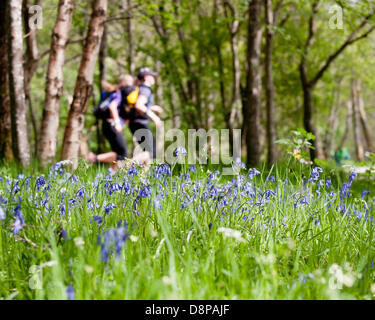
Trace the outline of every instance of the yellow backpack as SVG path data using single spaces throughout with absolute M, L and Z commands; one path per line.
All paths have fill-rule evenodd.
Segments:
M 132 93 L 131 91 L 127 97 L 127 101 L 128 105 L 132 105 L 134 106 L 138 98 L 139 92 L 139 88 L 137 85 L 134 91 L 133 89 Z

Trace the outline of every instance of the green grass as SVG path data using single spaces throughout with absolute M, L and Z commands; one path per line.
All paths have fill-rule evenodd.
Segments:
M 74 185 L 64 176 L 49 177 L 48 173 L 30 169 L 23 172 L 30 180 L 28 189 L 24 179 L 19 179 L 19 192 L 8 192 L 14 188 L 19 170 L 14 166 L 3 166 L 0 170 L 0 194 L 7 202 L 0 205 L 6 213 L 6 220 L 0 220 L 0 297 L 4 299 L 67 299 L 67 287 L 72 284 L 75 299 L 373 299 L 375 291 L 375 273 L 371 261 L 375 258 L 374 239 L 374 209 L 373 192 L 361 199 L 362 183 L 359 176 L 353 183 L 349 197 L 341 201 L 339 189 L 343 182 L 348 182 L 348 177 L 327 168 L 319 177 L 325 182 L 330 175 L 334 186 L 330 189 L 321 188 L 320 196 L 315 192 L 317 184 L 303 183 L 310 175 L 310 168 L 289 168 L 278 166 L 251 179 L 247 179 L 247 171 L 242 172 L 245 182 L 255 185 L 255 198 L 245 192 L 244 186 L 229 186 L 232 177 L 220 176 L 207 188 L 207 167 L 198 167 L 195 173 L 190 173 L 191 181 L 178 178 L 188 167 L 174 168 L 172 176 L 164 176 L 161 180 L 140 174 L 134 178 L 121 171 L 111 177 L 108 183 L 128 182 L 133 191 L 127 196 L 122 189 L 110 195 L 105 190 L 106 167 L 89 167 L 83 162 L 73 174 L 79 179 Z M 126 231 L 118 228 L 118 221 L 127 221 L 126 240 L 118 256 L 111 253 L 107 262 L 102 261 L 101 247 L 98 243 L 98 236 L 109 230 Z M 21 210 L 25 223 L 18 235 L 13 234 L 14 212 L 18 195 L 21 199 Z M 138 187 L 148 183 L 149 179 L 151 196 L 139 199 L 138 214 L 134 212 L 134 201 L 139 193 Z M 268 202 L 258 206 L 262 198 L 259 191 L 274 190 Z M 77 201 L 65 215 L 61 215 L 60 204 L 68 205 L 70 198 Z M 344 204 L 353 210 L 349 216 L 336 211 L 336 206 Z M 47 183 L 37 192 L 36 179 L 43 173 Z M 111 203 L 117 206 L 109 214 L 105 213 L 104 206 Z M 224 227 L 241 232 L 227 235 L 219 230 Z M 306 204 L 296 203 L 309 194 L 315 196 Z M 100 208 L 88 209 L 90 197 Z M 103 222 L 99 227 L 92 216 L 102 216 Z M 103 175 L 96 186 L 92 183 L 99 172 Z M 81 198 L 76 194 L 83 186 L 86 194 Z M 224 188 L 219 198 L 215 197 L 215 189 Z M 276 182 L 265 181 L 268 176 L 275 176 Z M 364 204 L 368 207 L 367 219 L 364 214 Z M 202 185 L 199 189 L 194 187 L 199 180 Z M 161 210 L 155 202 L 156 198 L 160 200 Z M 66 230 L 67 238 L 62 237 L 62 230 Z M 46 201 L 47 209 L 40 201 Z M 330 190 L 336 194 L 329 197 Z M 50 189 L 44 190 L 49 183 Z

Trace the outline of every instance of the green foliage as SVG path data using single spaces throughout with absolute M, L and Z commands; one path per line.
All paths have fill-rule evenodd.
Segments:
M 276 144 L 283 146 L 284 152 L 299 162 L 303 164 L 307 164 L 312 163 L 309 161 L 310 157 L 309 149 L 315 148 L 312 145 L 311 140 L 315 140 L 315 136 L 312 133 L 308 132 L 302 128 L 298 128 L 297 130 L 291 130 L 292 138 L 290 139 L 288 138 L 275 141 Z
M 374 221 L 341 214 L 336 208 L 342 205 L 362 210 L 364 202 L 370 204 L 371 198 L 361 199 L 361 189 L 354 191 L 359 181 L 354 181 L 352 194 L 341 203 L 338 195 L 341 182 L 332 178 L 333 188 L 322 187 L 317 194 L 318 182 L 304 186 L 304 178 L 282 166 L 276 167 L 269 173 L 264 172 L 251 181 L 259 190 L 275 192 L 262 207 L 252 203 L 250 211 L 242 213 L 241 209 L 249 206 L 252 195 L 241 195 L 241 201 L 234 206 L 224 205 L 220 210 L 203 194 L 193 198 L 196 183 L 206 184 L 211 181 L 217 187 L 228 185 L 222 176 L 209 181 L 207 167 L 202 166 L 190 174 L 190 182 L 176 176 L 166 177 L 167 184 L 149 175 L 150 197 L 138 198 L 137 215 L 134 211 L 134 193 L 124 195 L 125 190 L 108 193 L 112 184 L 127 182 L 130 187 L 143 188 L 147 183 L 145 174 L 131 177 L 123 171 L 111 176 L 101 167 L 90 166 L 81 161 L 72 179 L 70 173 L 54 176 L 48 176 L 54 170 L 38 174 L 25 171 L 25 177 L 16 177 L 18 169 L 14 167 L 0 168 L 0 196 L 9 202 L 0 206 L 7 212 L 5 220 L 0 220 L 0 297 L 11 299 L 67 299 L 67 286 L 72 285 L 76 299 L 323 299 L 372 299 L 374 288 L 374 270 L 371 262 L 374 258 Z M 119 230 L 118 223 L 122 224 L 127 221 L 127 239 L 118 253 L 110 254 L 107 262 L 103 261 L 99 236 L 111 230 Z M 17 236 L 12 233 L 14 226 L 13 209 L 17 203 L 13 192 L 8 193 L 8 189 L 17 191 L 16 197 L 21 196 L 21 209 L 26 223 Z M 111 212 L 105 214 L 105 207 L 109 204 L 116 205 Z M 331 178 L 327 173 L 322 173 L 320 179 L 324 182 Z M 192 199 L 186 204 L 180 201 L 184 194 Z M 216 200 L 217 206 L 226 197 L 231 200 L 229 193 Z M 43 186 L 39 181 L 42 175 L 47 180 Z M 100 215 L 102 224 L 93 219 Z M 66 212 L 61 211 L 61 204 L 66 206 Z M 155 203 L 158 198 L 162 209 Z M 160 197 L 160 187 L 165 197 Z M 372 205 L 369 216 L 374 214 Z M 187 168 L 182 168 L 184 176 Z

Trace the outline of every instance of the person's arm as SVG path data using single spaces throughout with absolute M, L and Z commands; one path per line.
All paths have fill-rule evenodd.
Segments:
M 110 102 L 109 109 L 111 117 L 114 121 L 115 128 L 117 132 L 121 132 L 122 131 L 122 127 L 118 111 L 119 99 L 116 95 L 113 100 Z M 121 95 L 120 98 L 121 100 Z
M 159 126 L 161 124 L 161 120 L 160 119 L 151 109 L 147 108 L 146 104 L 147 102 L 147 97 L 146 97 L 143 95 L 139 95 L 136 103 L 134 107 L 140 114 L 146 114 L 148 118 L 152 120 L 155 124 L 157 126 Z
M 151 110 L 159 115 L 163 112 L 163 109 L 158 105 L 154 105 L 150 107 Z

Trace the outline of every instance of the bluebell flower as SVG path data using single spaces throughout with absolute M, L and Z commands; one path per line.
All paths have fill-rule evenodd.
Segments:
M 146 185 L 145 185 L 141 188 L 140 188 L 139 192 L 139 196 L 142 198 L 147 198 L 151 196 L 151 190 L 150 186 Z
M 109 195 L 111 195 L 115 192 L 120 191 L 122 187 L 121 186 L 119 183 L 114 183 L 116 182 L 110 184 L 110 188 Z
M 104 209 L 105 209 L 105 213 L 108 214 L 110 214 L 113 209 L 117 207 L 117 205 L 116 207 L 113 203 L 109 203 Z
M 190 172 L 195 173 L 197 169 L 195 165 L 190 165 L 189 170 L 188 168 L 188 172 Z
M 98 236 L 98 242 L 101 248 L 101 255 L 102 261 L 107 262 L 109 258 L 112 253 L 116 252 L 117 257 L 119 257 L 121 253 L 121 250 L 125 242 L 129 238 L 129 234 L 124 227 L 119 227 L 110 229 Z
M 153 199 L 153 208 L 159 210 L 163 209 L 162 208 L 161 201 L 160 203 L 160 199 L 159 197 L 155 197 L 157 198 Z
M 137 170 L 136 166 L 133 165 L 128 169 L 127 174 L 127 175 L 132 176 L 137 176 L 138 174 L 138 168 Z
M 268 199 L 272 196 L 274 196 L 277 194 L 272 190 L 266 190 L 264 194 L 265 198 Z
M 122 186 L 122 190 L 124 191 L 125 196 L 131 195 L 130 194 L 132 190 L 131 186 L 128 182 L 124 182 Z
M 13 228 L 13 234 L 18 235 L 20 230 L 21 230 L 24 224 L 25 223 L 22 215 L 20 213 L 17 217 L 16 215 L 15 222 Z
M 348 183 L 343 183 L 342 187 L 340 189 L 340 198 L 342 202 L 343 198 L 351 196 L 350 195 L 349 191 L 351 186 L 351 184 L 350 183 L 346 184 Z
M 310 181 L 310 183 L 318 180 L 319 178 L 320 173 L 324 172 L 323 171 L 320 167 L 314 167 L 312 170 L 311 174 L 308 180 L 309 183 Z
M 60 232 L 61 237 L 66 241 L 68 239 L 67 230 L 65 229 L 61 229 Z
M 349 180 L 350 186 L 354 180 L 357 176 L 357 174 L 354 170 L 349 177 Z
M 238 157 L 234 160 L 233 164 L 233 168 L 234 166 L 235 170 L 246 169 L 246 167 L 245 163 L 242 162 L 240 157 Z
M 362 193 L 361 197 L 363 200 L 365 196 L 371 192 L 368 190 L 363 190 Z
M 127 220 L 125 219 L 123 220 L 119 220 L 117 224 L 117 228 L 121 228 L 123 224 L 123 226 L 124 230 L 127 231 L 128 227 Z
M 252 179 L 256 176 L 261 174 L 261 172 L 254 168 L 252 169 L 250 169 L 248 174 L 248 178 L 251 179 Z
M 71 175 L 69 179 L 70 179 L 70 181 L 72 184 L 76 184 L 78 181 L 78 177 L 75 175 Z
M 185 148 L 181 146 L 180 146 L 176 148 L 174 152 L 174 156 L 177 157 L 185 157 L 187 154 L 187 152 Z
M 6 216 L 6 214 L 4 210 L 3 210 L 1 206 L 0 207 L 0 220 L 5 220 Z
M 103 222 L 103 217 L 99 216 L 93 216 L 92 220 L 97 223 L 98 226 L 102 224 Z
M 76 197 L 83 198 L 83 197 L 85 193 L 85 189 L 83 185 L 77 192 L 76 195 Z
M 327 189 L 331 187 L 332 185 L 331 181 L 329 178 L 326 182 L 326 187 Z
M 41 176 L 37 178 L 36 183 L 37 186 L 43 186 L 46 182 L 44 177 L 42 176 Z
M 208 180 L 210 181 L 215 180 L 220 173 L 221 172 L 217 170 L 213 172 L 208 176 Z
M 74 300 L 75 298 L 74 289 L 72 285 L 71 284 L 67 287 L 66 292 L 67 298 L 70 300 Z
M 0 203 L 5 204 L 7 204 L 8 201 L 0 195 Z
M 64 204 L 60 204 L 59 207 L 60 212 L 59 216 L 65 216 L 66 212 L 66 205 Z

